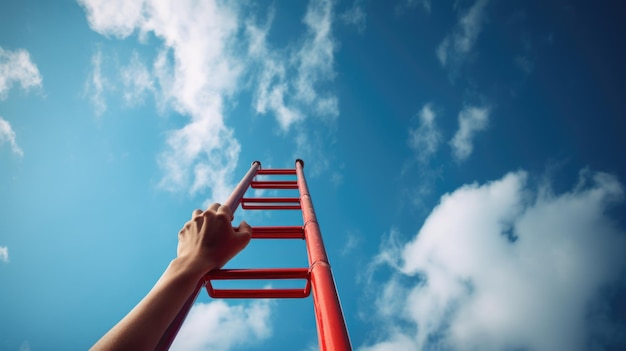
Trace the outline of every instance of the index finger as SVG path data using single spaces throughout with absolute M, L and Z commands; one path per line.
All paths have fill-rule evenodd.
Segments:
M 208 207 L 207 211 L 217 211 L 221 205 L 218 203 L 214 203 L 212 204 Z
M 223 205 L 221 205 L 217 211 L 218 215 L 220 213 L 225 213 L 232 222 L 233 218 L 233 214 L 229 206 Z
M 192 217 L 191 218 L 193 219 L 202 214 L 203 211 L 199 209 L 195 209 L 192 213 Z

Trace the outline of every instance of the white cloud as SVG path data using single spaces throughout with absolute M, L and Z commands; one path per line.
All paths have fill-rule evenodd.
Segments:
M 154 83 L 151 73 L 146 66 L 141 60 L 137 52 L 133 52 L 130 63 L 121 69 L 121 75 L 124 88 L 123 96 L 125 101 L 129 106 L 133 106 L 142 104 L 147 92 L 155 92 Z
M 32 62 L 28 51 L 21 49 L 13 51 L 4 49 L 0 46 L 0 100 L 6 99 L 9 91 L 14 84 L 19 84 L 22 89 L 27 90 L 42 86 L 42 78 L 36 65 Z
M 436 115 L 432 108 L 431 104 L 425 104 L 418 114 L 419 123 L 418 127 L 409 129 L 409 135 L 408 144 L 412 150 L 416 153 L 420 161 L 425 162 L 436 152 L 441 142 L 441 134 L 438 129 L 435 122 Z
M 399 332 L 396 332 L 387 340 L 378 343 L 373 345 L 360 347 L 358 350 L 361 351 L 411 351 L 418 350 L 413 339 L 408 336 L 403 334 Z
M 188 189 L 192 194 L 207 189 L 212 189 L 208 202 L 224 201 L 231 189 L 232 173 L 236 166 L 240 149 L 238 141 L 234 138 L 232 129 L 224 124 L 224 101 L 235 91 L 241 71 L 241 59 L 233 52 L 238 28 L 238 9 L 214 1 L 200 2 L 155 3 L 148 6 L 148 14 L 143 31 L 152 31 L 159 37 L 163 38 L 166 51 L 161 55 L 172 54 L 173 61 L 170 67 L 162 68 L 158 76 L 164 97 L 178 112 L 192 116 L 190 123 L 169 135 L 167 142 L 168 147 L 158 159 L 166 172 L 161 185 L 169 189 Z M 157 66 L 166 62 L 161 56 Z
M 275 53 L 269 51 L 266 46 L 265 37 L 269 28 L 262 31 L 252 25 L 248 25 L 248 31 L 252 41 L 255 46 L 250 48 L 251 53 L 256 58 L 261 60 L 262 69 L 258 78 L 258 83 L 256 91 L 255 112 L 261 114 L 265 114 L 269 112 L 273 112 L 279 125 L 283 131 L 288 131 L 292 124 L 303 120 L 305 116 L 300 112 L 300 108 L 291 100 L 289 105 L 287 101 L 290 94 L 290 87 L 287 81 L 287 73 L 288 65 L 286 59 Z
M 159 157 L 159 163 L 165 172 L 160 184 L 163 188 L 175 191 L 186 190 L 193 194 L 209 188 L 212 192 L 209 201 L 223 201 L 231 187 L 232 172 L 236 166 L 240 147 L 232 132 L 224 123 L 224 102 L 236 90 L 242 67 L 242 59 L 235 54 L 235 46 L 239 24 L 239 15 L 237 5 L 229 5 L 216 1 L 185 1 L 173 3 L 154 1 L 137 2 L 131 5 L 124 1 L 111 2 L 86 0 L 81 2 L 86 10 L 91 28 L 102 34 L 123 38 L 137 31 L 142 35 L 150 33 L 163 40 L 163 46 L 153 65 L 155 80 L 158 86 L 157 97 L 161 108 L 169 106 L 179 113 L 190 117 L 189 123 L 182 128 L 169 132 L 166 143 L 166 148 Z M 125 70 L 128 98 L 150 89 L 154 83 L 147 70 L 137 59 Z
M 0 246 L 0 261 L 7 263 L 9 260 L 8 247 L 4 246 Z
M 16 141 L 16 135 L 11 126 L 9 122 L 0 117 L 0 145 L 4 143 L 4 142 L 8 142 L 12 149 L 13 153 L 21 157 L 23 156 L 23 151 L 19 146 Z
M 160 184 L 164 188 L 174 191 L 179 189 L 186 188 L 193 194 L 207 188 L 211 188 L 212 196 L 206 201 L 210 202 L 223 201 L 229 196 L 232 186 L 228 183 L 236 164 L 241 147 L 232 134 L 232 130 L 222 125 L 222 121 L 206 116 L 205 117 L 192 122 L 180 129 L 171 132 L 167 138 L 167 149 L 160 155 L 159 163 L 166 173 Z M 213 107 L 216 111 L 220 107 Z
M 396 6 L 396 11 L 395 9 L 396 14 L 400 14 L 402 13 L 407 9 L 411 9 L 420 6 L 429 14 L 431 13 L 431 0 L 405 0 Z
M 367 16 L 363 8 L 363 0 L 355 0 L 352 7 L 346 11 L 341 15 L 341 19 L 345 24 L 353 26 L 357 29 L 358 32 L 362 34 L 366 28 L 366 20 Z
M 94 31 L 106 35 L 112 35 L 121 38 L 127 37 L 134 32 L 136 28 L 140 28 L 144 19 L 144 13 L 147 1 L 107 0 L 77 0 L 86 9 L 89 25 Z
M 373 261 L 371 266 L 367 269 L 374 269 L 378 266 L 383 265 L 387 265 L 399 269 L 398 262 L 398 258 L 400 257 L 403 244 L 401 243 L 397 229 L 393 228 L 388 235 L 384 236 L 382 240 L 379 248 L 380 252 L 376 256 Z M 370 280 L 372 272 L 368 272 L 368 280 Z
M 295 137 L 296 147 L 292 155 L 292 159 L 301 159 L 306 160 L 307 170 L 307 175 L 314 177 L 324 174 L 329 168 L 332 155 L 329 156 L 325 151 L 326 144 L 330 143 L 325 136 L 320 133 L 321 128 L 317 129 L 309 127 L 310 128 L 299 128 L 295 133 Z M 328 179 L 333 182 L 332 177 Z
M 28 341 L 23 341 L 21 345 L 20 346 L 19 351 L 29 351 L 31 350 L 30 345 Z
M 536 350 L 588 350 L 590 336 L 589 317 L 598 312 L 591 309 L 603 288 L 619 282 L 626 267 L 623 251 L 626 245 L 624 234 L 607 214 L 608 209 L 623 201 L 623 188 L 616 178 L 607 174 L 582 171 L 578 185 L 572 191 L 554 195 L 546 185 L 536 192 L 527 186 L 527 175 L 523 172 L 511 173 L 499 180 L 482 185 L 469 184 L 441 197 L 440 203 L 431 213 L 416 236 L 402 247 L 400 258 L 394 262 L 396 274 L 383 288 L 392 292 L 383 295 L 377 303 L 379 314 L 389 326 L 383 340 L 361 350 L 393 351 L 430 349 L 479 350 L 491 351 L 513 349 Z M 412 285 L 398 283 L 400 277 L 412 277 Z M 392 313 L 380 306 L 398 305 Z
M 523 72 L 528 75 L 532 72 L 534 65 L 534 61 L 529 57 L 520 55 L 515 58 L 514 61 L 515 66 L 517 67 Z
M 477 0 L 466 12 L 462 14 L 457 24 L 451 33 L 444 38 L 437 49 L 436 54 L 442 66 L 449 66 L 450 64 L 457 63 L 465 59 L 472 50 L 476 40 L 481 31 L 484 20 L 484 13 L 488 0 Z
M 339 115 L 337 97 L 331 92 L 319 93 L 325 88 L 325 84 L 331 82 L 335 78 L 334 63 L 335 42 L 332 35 L 333 5 L 331 1 L 310 1 L 303 21 L 307 28 L 299 46 L 294 46 L 288 51 L 273 50 L 267 43 L 267 35 L 275 14 L 271 10 L 264 25 L 258 25 L 252 20 L 246 21 L 246 32 L 249 42 L 248 53 L 259 67 L 257 88 L 255 94 L 255 111 L 260 114 L 273 112 L 282 131 L 288 131 L 294 124 L 305 120 L 307 115 L 311 115 L 333 119 Z M 305 115 L 304 110 L 311 111 Z
M 19 84 L 22 89 L 27 91 L 33 88 L 42 87 L 42 78 L 36 65 L 32 62 L 28 51 L 21 49 L 13 51 L 4 49 L 0 46 L 0 100 L 6 99 L 9 91 L 14 84 Z M 16 135 L 9 122 L 0 116 L 0 145 L 5 142 L 9 143 L 13 153 L 19 156 L 23 156 L 23 152 L 16 141 Z M 1 252 L 5 255 L 0 257 L 8 257 L 8 252 L 5 246 Z
M 320 348 L 317 342 L 310 344 L 309 345 L 305 350 L 308 351 L 316 351 L 320 350 Z
M 270 325 L 270 315 L 271 307 L 270 300 L 261 300 L 245 305 L 230 306 L 223 301 L 220 300 L 208 303 L 198 303 L 193 306 L 172 345 L 172 350 L 198 351 L 203 350 L 229 350 L 239 346 L 254 344 L 270 337 L 272 333 Z
M 346 242 L 342 250 L 341 249 L 341 254 L 344 256 L 349 254 L 350 253 L 360 244 L 362 235 L 360 233 L 351 231 L 347 233 L 347 237 Z
M 302 40 L 284 50 L 272 49 L 265 41 L 274 16 L 271 10 L 266 25 L 259 29 L 246 14 L 242 5 L 217 1 L 186 1 L 171 3 L 149 0 L 128 5 L 123 1 L 80 0 L 87 13 L 91 28 L 102 34 L 123 38 L 138 32 L 140 39 L 151 33 L 164 43 L 150 71 L 135 54 L 132 58 L 130 65 L 122 69 L 122 79 L 125 87 L 124 96 L 127 102 L 140 102 L 146 92 L 153 90 L 160 109 L 169 108 L 191 118 L 186 126 L 168 133 L 165 149 L 159 157 L 159 163 L 164 171 L 160 186 L 173 191 L 183 190 L 193 194 L 208 190 L 212 192 L 208 202 L 222 201 L 232 187 L 232 173 L 238 161 L 240 146 L 232 130 L 225 122 L 225 109 L 231 98 L 247 86 L 241 78 L 245 71 L 248 82 L 258 83 L 254 102 L 257 113 L 273 112 L 282 130 L 286 130 L 309 115 L 337 117 L 339 104 L 334 94 L 318 92 L 334 78 L 333 60 L 335 48 L 331 30 L 332 16 L 332 1 L 311 1 L 304 19 L 307 30 Z M 94 92 L 100 92 L 97 76 L 93 74 L 91 80 Z M 94 98 L 95 106 L 106 106 L 102 100 Z M 243 54 L 241 49 L 246 47 L 249 51 Z M 98 66 L 95 60 L 94 73 Z
M 99 48 L 92 56 L 91 60 L 92 68 L 88 79 L 85 84 L 85 95 L 88 95 L 91 102 L 94 108 L 96 117 L 101 117 L 107 108 L 104 93 L 105 88 L 109 85 L 108 81 L 102 73 L 102 53 Z
M 308 28 L 306 38 L 303 45 L 296 56 L 299 63 L 298 72 L 295 85 L 298 98 L 306 103 L 313 105 L 315 111 L 321 115 L 338 116 L 338 102 L 336 96 L 329 94 L 321 95 L 315 87 L 327 81 L 332 81 L 335 75 L 334 68 L 334 54 L 336 45 L 332 35 L 332 21 L 333 15 L 332 2 L 328 0 L 310 1 L 304 21 Z
M 450 142 L 455 158 L 460 161 L 467 159 L 473 151 L 473 138 L 477 132 L 485 130 L 488 125 L 489 116 L 490 112 L 490 108 L 486 107 L 480 107 L 466 106 L 458 115 L 459 128 Z

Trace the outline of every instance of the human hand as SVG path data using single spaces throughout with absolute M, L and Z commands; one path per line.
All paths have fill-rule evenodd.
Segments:
M 198 279 L 213 269 L 220 268 L 248 245 L 251 235 L 251 228 L 245 221 L 241 222 L 236 232 L 231 224 L 233 216 L 229 207 L 214 203 L 205 211 L 197 210 L 193 211 L 192 217 L 179 232 L 178 237 L 177 258 L 185 261 L 190 272 L 199 275 Z

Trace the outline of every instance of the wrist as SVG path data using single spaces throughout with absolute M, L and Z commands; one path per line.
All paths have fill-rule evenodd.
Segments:
M 201 279 L 210 271 L 218 267 L 214 264 L 210 264 L 204 263 L 200 264 L 196 261 L 192 260 L 188 257 L 177 257 L 170 262 L 169 270 L 171 269 L 179 275 L 181 275 L 197 281 Z

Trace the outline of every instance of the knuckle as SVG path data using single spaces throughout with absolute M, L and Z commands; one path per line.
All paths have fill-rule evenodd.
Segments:
M 230 215 L 224 212 L 221 212 L 217 214 L 217 218 L 223 221 L 230 221 Z

